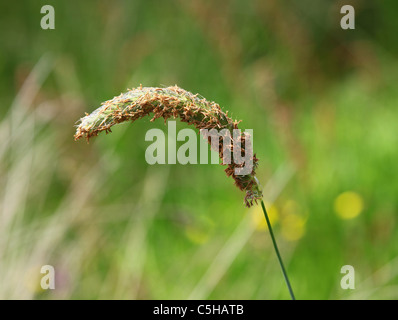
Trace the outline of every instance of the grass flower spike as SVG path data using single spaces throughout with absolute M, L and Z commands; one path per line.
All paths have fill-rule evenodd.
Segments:
M 231 138 L 234 129 L 238 129 L 238 121 L 233 120 L 216 104 L 182 89 L 176 86 L 164 88 L 144 87 L 140 86 L 103 103 L 100 108 L 80 119 L 75 136 L 75 141 L 84 136 L 88 142 L 91 137 L 98 135 L 100 131 L 110 132 L 113 125 L 129 121 L 133 122 L 148 115 L 153 115 L 151 121 L 162 117 L 165 121 L 171 117 L 176 118 L 180 118 L 182 122 L 185 122 L 199 129 L 215 129 L 219 130 L 226 129 L 231 133 Z M 251 151 L 253 164 L 251 173 L 244 175 L 235 175 L 235 169 L 241 167 L 243 164 L 237 164 L 232 161 L 225 170 L 226 174 L 233 177 L 235 184 L 238 188 L 246 193 L 245 198 L 245 204 L 249 207 L 262 198 L 262 194 L 259 183 L 255 176 L 255 170 L 258 164 L 258 160 L 255 155 Z M 245 139 L 249 138 L 247 134 L 241 133 L 240 139 L 241 153 L 244 154 Z M 226 150 L 222 143 L 221 137 L 218 150 L 221 160 L 223 157 L 223 152 Z M 228 151 L 232 151 L 232 145 L 227 147 Z M 210 136 L 208 140 L 210 144 Z
M 232 176 L 237 187 L 246 193 L 244 201 L 248 208 L 259 200 L 269 229 L 274 248 L 278 258 L 291 298 L 295 299 L 272 229 L 262 197 L 260 185 L 255 175 L 255 170 L 258 164 L 258 160 L 251 149 L 250 136 L 243 132 L 235 136 L 234 132 L 238 127 L 239 122 L 233 120 L 216 104 L 182 89 L 176 86 L 164 88 L 144 87 L 140 86 L 103 103 L 100 108 L 80 119 L 75 136 L 75 141 L 83 137 L 88 140 L 102 131 L 110 132 L 113 125 L 129 121 L 133 122 L 148 115 L 153 114 L 151 121 L 163 117 L 165 121 L 171 117 L 177 118 L 199 129 L 210 129 L 210 135 L 204 135 L 213 148 L 218 151 L 220 158 L 224 160 L 224 153 L 234 151 L 247 159 L 246 154 L 252 162 L 249 174 L 236 175 L 236 169 L 240 169 L 244 164 L 238 164 L 230 161 L 225 164 L 229 165 L 225 170 L 227 176 Z M 218 147 L 216 139 L 213 145 L 211 134 L 211 129 L 215 129 L 219 132 L 224 130 L 223 134 L 218 135 Z M 224 134 L 229 134 L 232 139 L 224 146 Z

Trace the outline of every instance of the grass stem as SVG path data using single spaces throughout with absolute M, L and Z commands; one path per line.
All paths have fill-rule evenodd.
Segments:
M 284 266 L 275 238 L 273 232 L 269 218 L 264 204 L 263 200 L 261 200 L 261 204 L 264 214 L 268 227 L 273 244 L 274 248 L 280 264 L 282 271 L 284 277 L 290 294 L 292 300 L 296 300 L 290 283 Z

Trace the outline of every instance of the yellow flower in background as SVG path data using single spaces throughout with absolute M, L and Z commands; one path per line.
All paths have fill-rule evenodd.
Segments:
M 40 265 L 34 265 L 36 266 L 30 268 L 26 270 L 24 278 L 24 283 L 25 287 L 29 292 L 33 294 L 37 294 L 43 292 L 44 292 L 40 284 L 41 282 L 41 277 L 44 275 L 40 273 L 41 267 Z
M 193 243 L 201 245 L 207 243 L 213 233 L 214 229 L 214 221 L 203 216 L 202 216 L 198 218 L 198 220 L 194 223 L 186 225 L 185 230 L 185 234 L 188 239 Z
M 297 214 L 289 214 L 283 218 L 281 231 L 284 238 L 289 241 L 296 241 L 300 239 L 305 233 L 306 219 L 303 217 Z
M 301 206 L 294 200 L 290 199 L 284 203 L 282 207 L 282 211 L 283 215 L 296 214 L 302 212 Z
M 188 239 L 192 242 L 200 245 L 204 244 L 209 241 L 210 236 L 209 232 L 205 232 L 205 231 L 201 229 L 196 227 L 189 226 L 185 228 L 185 234 Z
M 306 225 L 307 217 L 302 216 L 302 209 L 300 205 L 296 201 L 292 200 L 288 200 L 282 207 L 282 212 L 283 218 L 281 221 L 281 231 L 282 235 L 286 240 L 291 241 L 296 241 L 303 237 L 306 231 Z
M 358 193 L 351 191 L 341 193 L 335 200 L 334 203 L 334 209 L 336 213 L 340 218 L 345 220 L 352 219 L 356 217 L 363 211 L 364 207 L 363 199 Z
M 268 230 L 267 224 L 261 206 L 254 206 L 251 213 L 252 218 L 253 222 L 254 223 L 257 230 Z M 265 206 L 267 210 L 271 226 L 273 226 L 278 222 L 279 218 L 279 214 L 278 210 L 276 206 L 270 203 L 264 202 Z

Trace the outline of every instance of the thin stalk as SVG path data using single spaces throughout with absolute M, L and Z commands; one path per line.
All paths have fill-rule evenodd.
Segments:
M 273 232 L 269 218 L 264 204 L 263 200 L 261 200 L 261 204 L 264 214 L 268 227 L 273 244 L 274 248 L 280 264 L 282 271 L 284 277 L 290 294 L 292 300 L 296 300 L 291 286 L 285 269 L 276 241 Z

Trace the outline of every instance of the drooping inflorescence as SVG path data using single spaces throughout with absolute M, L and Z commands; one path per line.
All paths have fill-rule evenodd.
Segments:
M 176 86 L 164 88 L 144 87 L 140 86 L 103 103 L 100 107 L 91 113 L 80 119 L 75 136 L 75 141 L 84 136 L 88 142 L 91 137 L 98 135 L 100 131 L 110 132 L 113 125 L 128 121 L 134 121 L 148 115 L 153 114 L 151 121 L 162 117 L 165 121 L 171 117 L 175 118 L 179 117 L 182 121 L 194 126 L 198 129 L 215 129 L 219 131 L 225 129 L 229 131 L 232 138 L 233 130 L 238 128 L 238 121 L 234 121 L 228 117 L 228 114 L 223 112 L 219 105 L 184 90 Z M 233 177 L 236 185 L 239 189 L 246 192 L 245 201 L 245 205 L 249 207 L 263 196 L 258 181 L 255 176 L 255 170 L 259 161 L 250 149 L 250 154 L 253 165 L 250 173 L 245 175 L 237 175 L 235 169 L 241 168 L 243 164 L 239 164 L 232 161 L 225 170 L 226 174 Z M 245 155 L 245 140 L 251 138 L 243 132 L 240 136 L 241 155 Z M 222 138 L 220 137 L 218 151 L 221 159 L 226 149 L 222 142 Z M 227 146 L 227 151 L 232 151 L 233 145 Z

